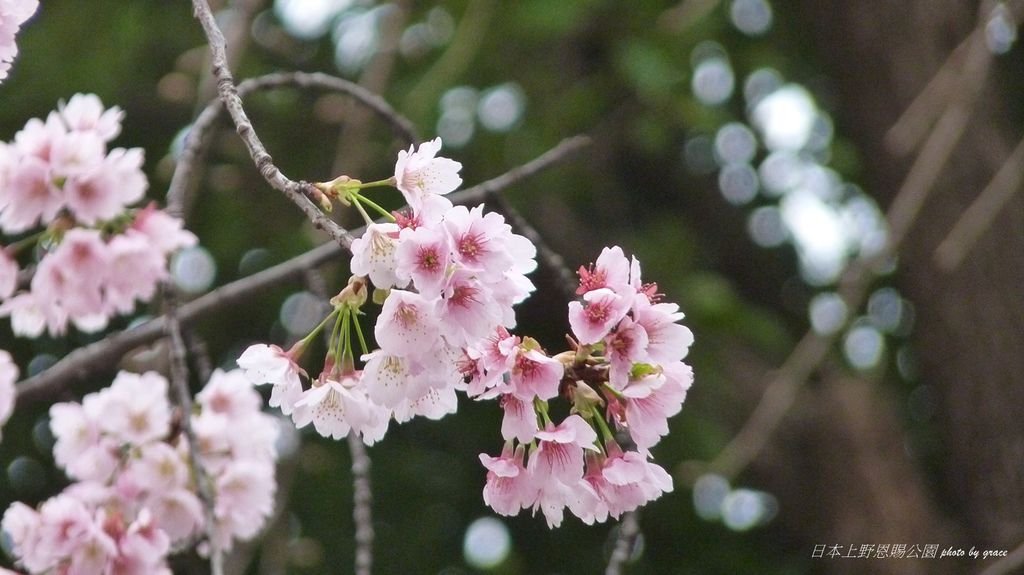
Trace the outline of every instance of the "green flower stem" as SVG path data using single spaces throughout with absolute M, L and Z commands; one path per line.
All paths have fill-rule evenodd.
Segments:
M 548 427 L 546 426 L 553 423 L 552 422 L 548 414 L 548 406 L 547 402 L 535 397 L 533 402 L 535 410 L 540 417 L 541 418 L 542 428 Z
M 607 381 L 602 384 L 602 388 L 617 398 L 621 400 L 625 400 L 625 398 L 620 391 L 611 386 Z
M 370 217 L 361 204 L 362 198 L 357 194 L 354 193 L 348 196 L 351 202 L 362 216 L 366 225 L 370 225 L 373 223 L 373 219 Z
M 347 307 L 343 310 L 343 320 L 342 333 L 343 347 L 341 351 L 342 358 L 346 361 L 347 364 L 354 364 L 350 327 L 351 321 L 351 309 Z
M 599 414 L 595 414 L 591 419 L 597 423 L 597 426 L 601 433 L 602 438 L 605 442 L 614 441 L 614 434 L 609 427 L 606 421 Z
M 396 187 L 396 181 L 394 177 L 391 177 L 386 179 L 371 182 L 361 183 L 356 186 L 357 189 L 364 189 L 374 187 Z
M 355 329 L 363 354 L 368 354 L 369 350 L 361 327 L 361 323 L 359 322 L 358 317 L 354 317 L 353 321 Z
M 323 320 L 306 336 L 301 341 L 303 350 L 322 330 L 330 319 L 339 311 L 335 309 Z
M 17 254 L 22 250 L 26 248 L 31 247 L 43 238 L 48 232 L 48 230 L 42 230 L 12 243 L 5 248 L 6 251 L 13 256 Z
M 364 202 L 373 209 L 390 221 L 395 221 L 395 217 L 388 211 L 375 202 L 356 192 L 350 196 L 358 205 L 360 202 Z

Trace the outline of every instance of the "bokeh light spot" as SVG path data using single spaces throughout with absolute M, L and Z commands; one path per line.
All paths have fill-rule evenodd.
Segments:
M 489 570 L 495 568 L 505 561 L 511 550 L 512 545 L 509 530 L 503 522 L 493 517 L 482 517 L 472 522 L 467 529 L 463 543 L 463 552 L 466 563 L 475 568 Z

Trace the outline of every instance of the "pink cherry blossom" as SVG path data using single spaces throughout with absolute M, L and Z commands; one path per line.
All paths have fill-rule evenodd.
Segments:
M 18 368 L 10 354 L 4 350 L 0 350 L 0 428 L 4 425 L 13 413 L 16 396 L 16 392 L 15 383 L 19 374 Z
M 589 345 L 602 340 L 619 323 L 629 310 L 632 305 L 631 297 L 622 295 L 607 288 L 599 288 L 584 294 L 585 306 L 579 301 L 570 302 L 568 311 L 570 325 L 580 344 Z
M 443 289 L 447 279 L 450 255 L 449 237 L 440 229 L 425 226 L 415 229 L 406 229 L 401 232 L 400 241 L 395 254 L 396 266 L 395 273 L 399 280 L 406 282 L 411 279 L 418 292 L 429 298 L 437 297 Z
M 63 203 L 61 192 L 52 182 L 47 163 L 35 157 L 30 156 L 19 159 L 15 168 L 6 177 L 6 202 L 0 202 L 0 229 L 8 233 L 21 233 L 33 227 L 42 220 L 51 221 L 59 211 Z
M 167 278 L 166 257 L 152 248 L 145 236 L 139 233 L 128 233 L 115 236 L 108 243 L 110 258 L 106 288 L 106 305 L 109 310 L 120 313 L 128 313 L 134 308 L 136 300 L 148 301 L 155 293 L 159 282 Z
M 392 290 L 383 304 L 374 332 L 377 342 L 383 350 L 396 354 L 407 355 L 426 352 L 433 348 L 437 338 L 437 320 L 434 301 L 414 292 L 399 290 Z
M 43 308 L 37 298 L 30 293 L 22 292 L 0 303 L 0 317 L 11 317 L 11 329 L 15 334 L 33 338 L 37 337 L 43 333 L 49 325 L 53 334 L 62 333 L 67 321 L 67 316 L 63 309 Z
M 648 340 L 647 352 L 652 361 L 660 363 L 670 363 L 680 361 L 687 355 L 690 346 L 694 340 L 693 334 L 686 326 L 676 323 L 684 317 L 676 304 L 668 303 L 649 304 L 642 296 L 635 298 L 634 315 L 638 324 L 642 326 L 647 334 Z
M 438 420 L 457 411 L 457 395 L 454 387 L 430 387 L 420 396 L 396 407 L 394 414 L 395 422 L 403 423 L 417 416 L 422 416 L 432 420 Z
M 455 345 L 467 346 L 486 337 L 500 325 L 503 318 L 501 306 L 492 296 L 492 291 L 466 270 L 457 270 L 451 277 L 443 295 L 443 299 L 438 307 L 441 331 L 447 340 Z
M 381 406 L 392 409 L 403 403 L 418 398 L 429 388 L 423 378 L 414 376 L 422 370 L 422 366 L 403 355 L 390 354 L 382 350 L 376 350 L 362 357 L 365 362 L 363 373 L 363 380 L 369 399 Z
M 292 416 L 297 427 L 301 428 L 311 423 L 320 435 L 337 439 L 345 437 L 351 430 L 357 433 L 364 427 L 372 427 L 378 423 L 379 414 L 370 404 L 369 400 L 361 389 L 354 389 L 358 383 L 356 377 L 350 375 L 337 380 L 324 377 L 315 381 L 312 388 L 303 392 L 302 398 L 296 402 Z
M 501 515 L 509 516 L 516 515 L 521 509 L 532 506 L 535 502 L 538 489 L 535 482 L 523 463 L 525 450 L 522 445 L 513 450 L 511 443 L 507 443 L 504 448 L 500 457 L 492 457 L 486 454 L 480 454 L 479 459 L 488 471 L 483 496 L 485 503 Z
M 669 432 L 668 419 L 680 411 L 688 390 L 693 380 L 692 369 L 685 364 L 679 362 L 663 366 L 663 373 L 659 375 L 649 375 L 638 381 L 631 381 L 622 392 L 626 396 L 625 421 L 631 437 L 641 452 L 645 453 Z
M 646 457 L 635 451 L 623 452 L 615 442 L 609 442 L 607 446 L 607 457 L 596 455 L 588 457 L 586 479 L 600 496 L 611 516 L 617 518 L 622 514 L 634 510 L 648 502 L 658 498 L 663 493 L 673 491 L 672 478 L 664 469 L 650 461 Z
M 564 515 L 564 509 L 568 507 L 572 513 L 588 524 L 592 524 L 596 521 L 604 521 L 607 517 L 607 509 L 591 484 L 581 478 L 566 482 L 556 479 L 539 482 L 540 489 L 537 494 L 537 499 L 533 506 L 534 510 L 540 509 L 544 515 L 549 528 L 556 528 L 561 525 Z
M 70 130 L 81 132 L 94 132 L 104 141 L 111 141 L 119 135 L 124 114 L 122 110 L 116 106 L 105 109 L 99 97 L 93 94 L 74 94 L 60 111 L 60 115 Z
M 14 258 L 8 254 L 2 245 L 0 245 L 0 301 L 4 300 L 12 295 L 16 289 L 19 270 L 18 265 Z
M 596 450 L 597 433 L 578 414 L 568 416 L 561 424 L 556 426 L 549 423 L 544 429 L 537 432 L 534 437 L 538 440 L 538 449 L 530 454 L 529 468 L 538 481 L 544 482 L 550 478 L 569 484 L 574 484 L 583 477 L 584 467 L 584 450 Z
M 171 216 L 166 212 L 156 208 L 155 204 L 150 204 L 137 212 L 131 228 L 146 237 L 151 245 L 162 254 L 169 254 L 181 248 L 191 247 L 197 244 L 198 240 L 194 234 L 183 229 L 183 223 L 181 219 Z
M 506 440 L 516 439 L 522 443 L 528 443 L 533 440 L 539 429 L 536 412 L 531 402 L 524 401 L 511 394 L 501 396 L 500 402 L 504 412 L 501 428 L 502 437 Z
M 647 361 L 648 336 L 646 330 L 627 315 L 619 322 L 614 331 L 604 338 L 605 346 L 605 354 L 610 363 L 609 380 L 613 385 L 622 386 L 626 384 L 633 364 Z
M 361 276 L 368 276 L 375 287 L 383 289 L 408 286 L 409 281 L 408 276 L 404 282 L 400 281 L 396 275 L 396 261 L 395 256 L 397 248 L 400 228 L 397 224 L 389 223 L 374 223 L 369 225 L 363 235 L 352 242 L 352 258 L 350 264 L 352 273 Z
M 38 5 L 38 0 L 0 0 L 0 80 L 6 79 L 13 61 L 18 53 L 18 48 L 15 42 L 15 37 L 23 23 L 36 12 Z
M 535 349 L 526 349 L 521 345 L 518 349 L 510 374 L 511 392 L 524 401 L 532 401 L 535 396 L 543 401 L 558 396 L 559 386 L 564 373 L 564 366 L 557 360 L 550 357 Z
M 240 461 L 232 464 L 216 477 L 215 482 L 216 499 L 214 509 L 221 541 L 216 541 L 218 548 L 229 550 L 231 538 L 248 539 L 256 535 L 272 512 L 276 487 L 273 467 L 247 461 Z
M 418 211 L 423 205 L 426 198 L 431 195 L 446 195 L 461 186 L 462 180 L 458 173 L 462 167 L 460 163 L 447 158 L 435 157 L 442 147 L 441 139 L 437 138 L 420 145 L 416 152 L 411 145 L 408 151 L 403 150 L 399 152 L 394 175 L 396 186 L 402 193 L 408 205 Z
M 500 280 L 504 272 L 512 268 L 516 261 L 506 242 L 507 236 L 511 235 L 511 229 L 500 214 L 483 211 L 483 204 L 470 210 L 464 206 L 456 206 L 445 214 L 444 225 L 452 240 L 453 253 L 456 261 L 461 267 L 487 278 L 491 281 Z
M 140 375 L 127 372 L 120 372 L 109 387 L 101 391 L 98 396 L 103 400 L 103 416 L 99 422 L 100 429 L 118 441 L 138 446 L 166 437 L 170 430 L 171 416 L 167 395 L 168 383 L 164 377 L 154 372 L 149 372 Z
M 209 380 L 205 386 L 194 398 L 204 412 L 209 412 L 223 415 L 234 421 L 241 421 L 250 414 L 259 412 L 263 401 L 258 394 L 252 392 L 252 382 L 242 370 L 225 371 L 217 369 L 211 375 Z
M 625 256 L 622 249 L 617 246 L 604 248 L 597 260 L 589 270 L 585 267 L 579 268 L 580 284 L 576 294 L 582 295 L 590 291 L 603 288 L 607 288 L 615 292 L 620 293 L 629 286 L 630 262 Z
M 237 360 L 238 366 L 242 368 L 247 378 L 256 385 L 268 383 L 273 385 L 269 405 L 273 407 L 279 407 L 284 415 L 290 415 L 302 392 L 300 373 L 304 373 L 291 356 L 276 345 L 256 344 L 247 348 Z

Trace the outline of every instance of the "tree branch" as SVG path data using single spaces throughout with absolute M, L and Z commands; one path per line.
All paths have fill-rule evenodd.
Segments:
M 352 462 L 351 466 L 353 483 L 353 517 L 355 525 L 355 575 L 370 575 L 372 571 L 373 556 L 372 551 L 375 534 L 372 523 L 372 494 L 370 474 L 371 461 L 361 440 L 356 433 L 348 433 L 348 443 Z
M 1020 190 L 1024 179 L 1024 140 L 1023 138 L 993 178 L 962 215 L 944 240 L 939 244 L 934 253 L 934 261 L 944 271 L 949 272 L 958 267 L 980 237 L 990 226 L 992 222 L 1011 198 Z
M 212 575 L 223 575 L 223 551 L 217 546 L 215 534 L 216 529 L 213 496 L 210 490 L 210 480 L 202 466 L 197 453 L 198 442 L 192 426 L 191 418 L 192 410 L 192 398 L 188 383 L 187 351 L 176 312 L 176 299 L 172 286 L 164 285 L 165 317 L 165 331 L 170 340 L 170 358 L 171 392 L 180 410 L 180 424 L 187 441 L 188 462 L 196 485 L 196 490 L 204 510 L 205 528 L 210 549 L 210 565 Z
M 84 379 L 96 373 L 111 370 L 121 357 L 133 349 L 160 339 L 165 333 L 165 317 L 160 316 L 134 327 L 110 335 L 101 340 L 72 351 L 48 369 L 20 382 L 17 387 L 19 404 L 45 400 L 58 394 L 70 384 Z M 176 315 L 181 325 L 187 326 L 217 310 L 246 302 L 265 289 L 282 284 L 301 276 L 305 271 L 337 258 L 343 253 L 342 246 L 329 242 L 267 269 L 224 285 L 179 307 Z M 455 204 L 470 204 L 482 202 L 490 195 L 513 185 L 566 158 L 569 152 L 583 145 L 585 139 L 578 136 L 566 139 L 534 160 L 475 186 L 448 195 Z M 356 236 L 361 235 L 364 228 L 353 231 Z
M 303 212 L 317 228 L 324 230 L 332 239 L 344 247 L 349 247 L 354 237 L 322 212 L 317 203 L 326 198 L 309 183 L 289 179 L 277 168 L 258 136 L 245 111 L 228 64 L 224 37 L 206 0 L 193 0 L 195 15 L 204 30 L 210 47 L 212 71 L 217 80 L 217 86 L 221 101 L 227 110 L 259 173 L 274 188 L 281 192 Z
M 420 141 L 416 129 L 410 121 L 396 111 L 380 96 L 356 84 L 342 78 L 320 73 L 282 72 L 269 74 L 245 80 L 238 85 L 237 92 L 240 98 L 265 90 L 292 87 L 307 90 L 321 90 L 345 94 L 389 124 L 396 135 L 409 145 Z M 199 159 L 205 154 L 212 128 L 225 110 L 220 99 L 209 103 L 195 119 L 189 131 L 175 169 L 167 194 L 167 210 L 178 217 L 188 214 L 190 206 L 195 168 Z

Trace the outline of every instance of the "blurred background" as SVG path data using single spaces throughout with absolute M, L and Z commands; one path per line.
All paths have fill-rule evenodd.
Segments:
M 856 556 L 864 544 L 1013 550 L 1024 538 L 1024 205 L 1021 195 L 1024 52 L 1015 40 L 1023 3 L 964 0 L 632 0 L 449 0 L 238 0 L 213 2 L 225 30 L 237 80 L 279 70 L 321 71 L 346 77 L 384 96 L 427 137 L 440 136 L 470 185 L 533 159 L 565 137 L 586 133 L 594 142 L 580 154 L 505 191 L 505 197 L 574 268 L 593 261 L 604 245 L 620 245 L 644 264 L 644 277 L 681 306 L 697 339 L 688 357 L 697 377 L 684 408 L 653 453 L 675 478 L 676 490 L 644 508 L 628 573 L 976 573 L 995 560 L 814 558 L 822 545 Z M 615 543 L 616 523 L 589 527 L 572 518 L 552 532 L 539 517 L 500 518 L 483 505 L 484 472 L 476 455 L 501 449 L 499 406 L 465 401 L 455 416 L 392 427 L 384 442 L 372 447 L 376 573 L 584 574 L 601 572 Z M 214 96 L 201 30 L 185 0 L 47 0 L 19 36 L 20 57 L 0 91 L 0 140 L 77 92 L 91 92 L 126 111 L 124 131 L 114 145 L 145 148 L 151 198 L 162 201 L 184 133 L 195 114 Z M 232 129 L 223 124 L 207 154 L 189 223 L 202 245 L 178 254 L 172 270 L 179 287 L 191 297 L 273 265 L 324 241 L 289 203 L 261 180 Z M 346 444 L 303 433 L 282 443 L 282 494 L 288 504 L 262 543 L 243 550 L 249 573 L 346 573 L 353 563 L 350 463 Z M 367 181 L 389 177 L 400 145 L 388 127 L 342 96 L 281 89 L 248 98 L 249 115 L 279 167 L 294 180 L 325 181 L 344 173 Z M 196 326 L 214 363 L 227 368 L 254 341 L 293 342 L 319 320 L 325 303 L 298 282 L 206 318 Z M 67 480 L 53 467 L 45 404 L 25 406 L 6 427 L 0 451 L 0 500 L 35 503 L 57 492 Z M 559 350 L 569 326 L 551 273 L 537 273 L 541 294 L 522 306 L 519 331 Z M 38 373 L 75 347 L 101 337 L 73 334 L 65 340 L 15 340 L 4 321 L 0 338 L 27 373 Z M 321 276 L 332 292 L 343 286 L 349 269 L 343 260 L 324 266 Z M 159 344 L 126 358 L 128 367 L 159 367 Z M 109 383 L 108 373 L 74 389 L 67 400 Z M 885 221 L 891 207 L 905 217 L 894 234 Z M 739 435 L 753 412 L 768 418 Z M 186 558 L 180 572 L 202 572 Z M 398 192 L 383 201 L 397 208 Z M 864 295 L 850 300 L 851 284 Z

